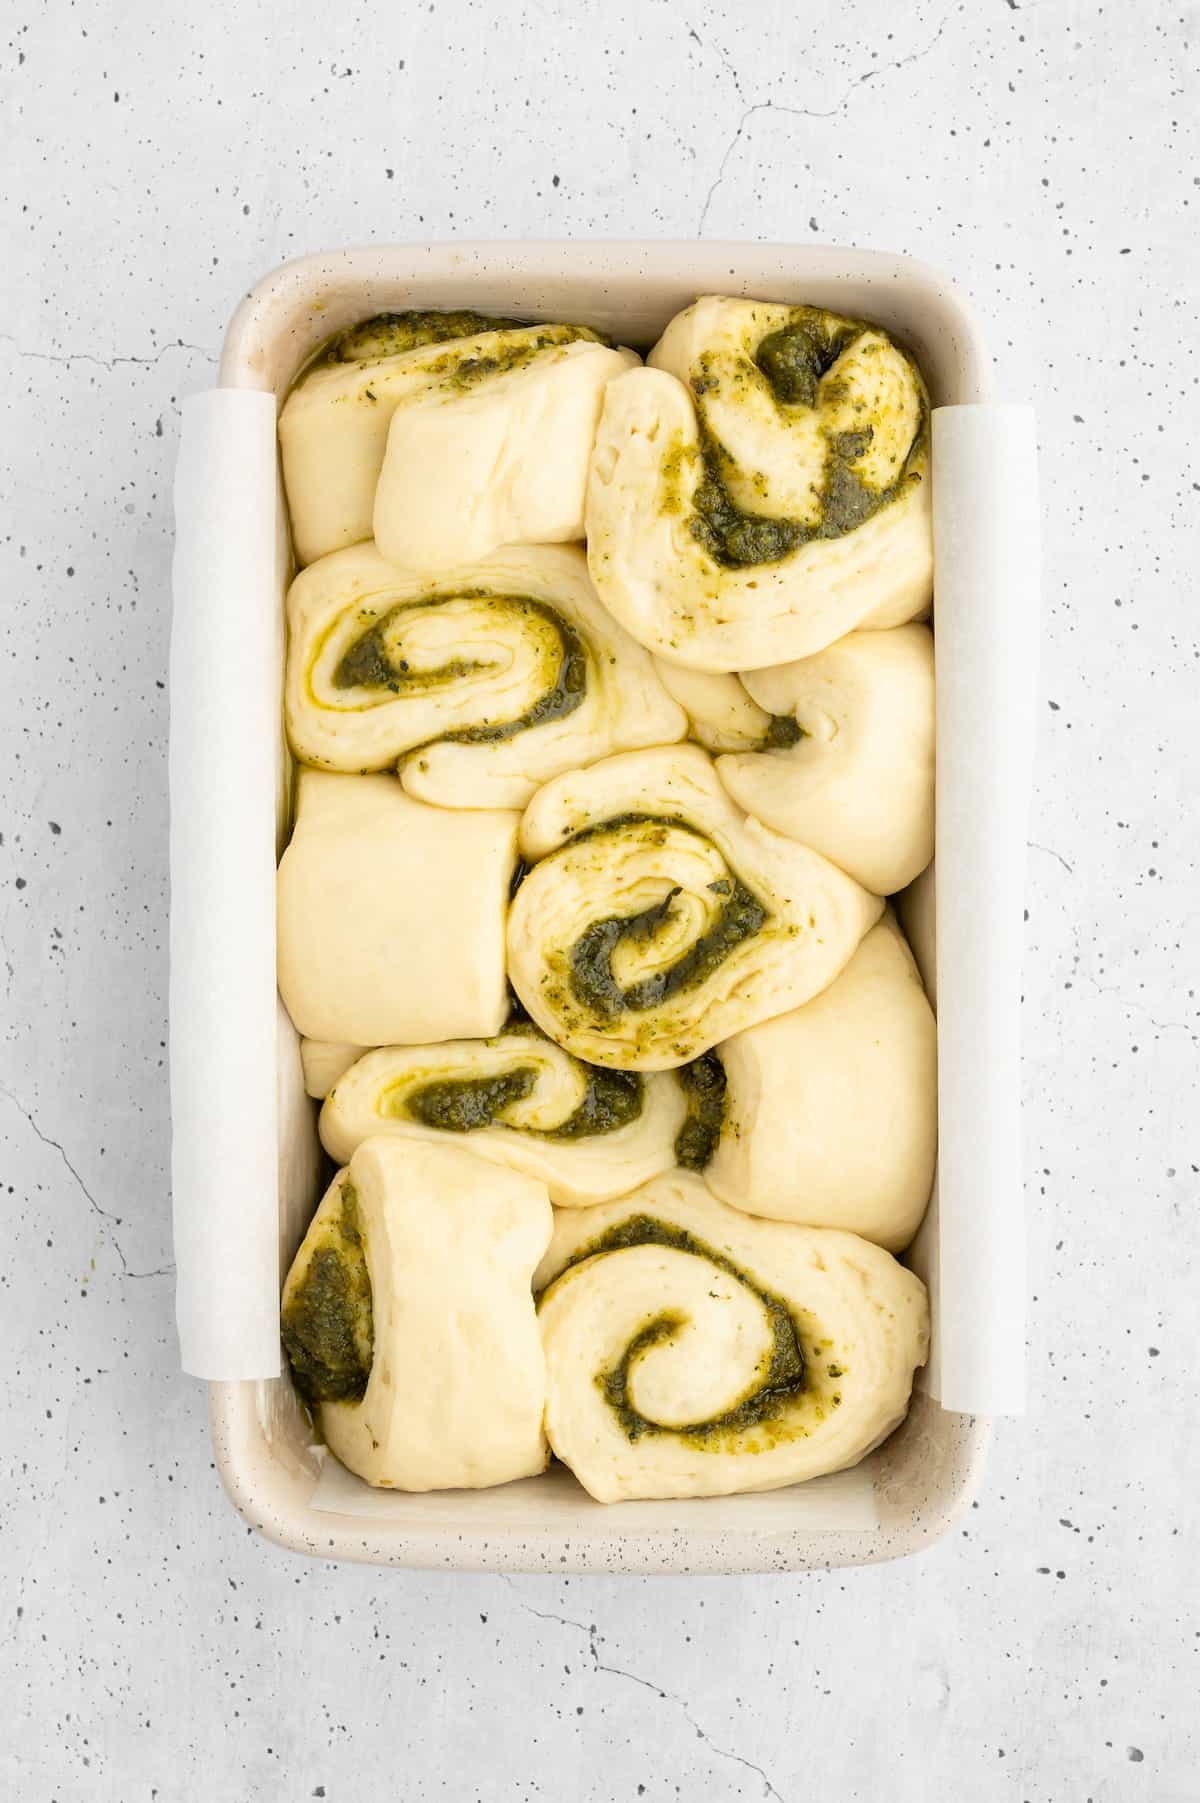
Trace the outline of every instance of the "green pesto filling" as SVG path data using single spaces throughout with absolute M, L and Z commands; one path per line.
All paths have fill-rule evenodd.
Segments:
M 570 986 L 575 998 L 601 1019 L 612 1019 L 627 1011 L 642 1012 L 662 1006 L 677 995 L 701 984 L 738 946 L 761 930 L 770 917 L 764 905 L 740 879 L 733 876 L 710 885 L 723 901 L 716 920 L 673 965 L 623 988 L 613 973 L 612 962 L 618 946 L 626 941 L 647 945 L 669 918 L 678 888 L 673 888 L 661 901 L 634 914 L 606 916 L 589 924 L 570 949 Z M 575 841 L 641 822 L 695 832 L 686 822 L 633 814 L 615 818 L 578 836 Z
M 579 1249 L 566 1268 L 590 1257 L 642 1245 L 658 1245 L 702 1258 L 734 1278 L 756 1297 L 766 1312 L 771 1328 L 771 1348 L 755 1384 L 731 1410 L 681 1429 L 662 1426 L 642 1416 L 629 1399 L 630 1374 L 639 1357 L 652 1346 L 669 1338 L 686 1320 L 678 1311 L 663 1310 L 632 1338 L 618 1362 L 595 1378 L 630 1442 L 649 1434 L 673 1434 L 696 1445 L 779 1418 L 803 1395 L 806 1387 L 806 1366 L 799 1329 L 785 1301 L 761 1287 L 725 1255 L 683 1229 L 644 1214 L 632 1215 Z
M 489 331 L 516 329 L 520 322 L 504 318 L 494 318 L 472 311 L 404 311 L 382 313 L 357 323 L 332 338 L 318 360 L 318 366 L 375 360 Z
M 539 1075 L 535 1066 L 525 1065 L 491 1076 L 438 1079 L 396 1096 L 389 1105 L 388 1113 L 413 1118 L 428 1126 L 452 1132 L 470 1132 L 501 1122 L 507 1109 L 532 1094 Z M 516 1128 L 535 1137 L 553 1140 L 577 1140 L 614 1132 L 639 1118 L 643 1105 L 643 1082 L 639 1073 L 607 1070 L 574 1061 L 586 1077 L 585 1092 L 577 1108 L 556 1127 L 545 1129 Z
M 529 363 L 544 350 L 583 340 L 598 343 L 608 342 L 588 327 L 570 325 L 548 325 L 538 332 L 534 338 L 517 343 L 498 343 L 496 348 L 470 357 L 459 357 L 453 350 L 426 366 L 430 374 L 447 377 L 456 388 L 467 389 L 493 376 L 506 374 Z
M 806 734 L 793 715 L 770 715 L 769 723 L 761 742 L 761 749 L 785 749 L 794 746 Z
M 556 647 L 552 656 L 553 679 L 531 707 L 509 721 L 486 721 L 439 735 L 438 742 L 496 742 L 506 740 L 523 731 L 569 716 L 583 703 L 588 687 L 588 652 L 581 634 L 549 605 L 527 596 L 493 594 L 483 590 L 464 590 L 456 594 L 396 606 L 376 621 L 346 649 L 333 674 L 333 687 L 340 689 L 363 687 L 409 697 L 442 688 L 488 668 L 484 662 L 454 657 L 436 668 L 416 670 L 388 650 L 388 631 L 399 618 L 434 611 L 449 599 L 479 600 L 493 605 L 500 617 L 517 615 L 517 632 L 523 619 L 543 622 L 551 628 Z
M 912 466 L 925 441 L 924 408 L 921 422 L 897 480 L 882 491 L 868 486 L 852 468 L 873 441 L 874 429 L 869 423 L 857 431 L 826 434 L 827 455 L 818 524 L 754 514 L 737 506 L 723 474 L 733 458 L 702 423 L 700 436 L 704 475 L 693 496 L 692 534 L 721 567 L 741 567 L 777 562 L 801 546 L 818 539 L 836 539 L 856 529 L 919 478 Z M 801 308 L 788 325 L 762 339 L 753 359 L 782 405 L 816 406 L 820 380 L 866 327 L 857 324 L 831 329 L 818 309 Z M 698 398 L 718 387 L 720 379 L 707 373 L 702 361 L 690 384 Z
M 373 1358 L 373 1326 L 371 1285 L 358 1221 L 357 1198 L 348 1180 L 342 1187 L 341 1215 L 330 1225 L 328 1242 L 315 1249 L 302 1281 L 289 1296 L 281 1313 L 282 1342 L 299 1392 L 311 1403 L 339 1400 L 360 1400 L 365 1392 Z
M 676 1162 L 685 1168 L 700 1171 L 709 1163 L 717 1147 L 724 1119 L 726 1100 L 726 1074 L 716 1051 L 708 1051 L 676 1072 L 684 1091 L 688 1111 L 674 1143 Z

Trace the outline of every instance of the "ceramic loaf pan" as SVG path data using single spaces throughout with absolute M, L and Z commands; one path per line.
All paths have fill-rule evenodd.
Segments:
M 977 1488 L 990 1431 L 984 1418 L 945 1411 L 924 1391 L 915 1392 L 907 1422 L 868 1460 L 878 1511 L 878 1526 L 818 1529 L 806 1523 L 793 1491 L 680 1503 L 595 1504 L 565 1472 L 493 1490 L 390 1498 L 387 1517 L 323 1512 L 310 1506 L 320 1460 L 288 1378 L 210 1385 L 211 1418 L 218 1469 L 229 1495 L 249 1524 L 278 1544 L 313 1555 L 406 1567 L 555 1572 L 730 1573 L 830 1567 L 880 1561 L 914 1552 L 944 1535 Z M 285 394 L 298 369 L 328 334 L 384 310 L 468 308 L 527 320 L 581 320 L 644 352 L 671 318 L 700 294 L 718 293 L 821 306 L 879 322 L 916 352 L 935 406 L 989 401 L 989 363 L 971 312 L 939 275 L 905 257 L 807 246 L 701 243 L 550 242 L 379 247 L 307 257 L 268 276 L 242 302 L 227 331 L 220 368 L 220 385 Z M 296 1036 L 281 1012 L 278 1080 L 281 1188 L 280 1265 L 285 1271 L 318 1197 L 314 1112 L 304 1097 Z M 282 821 L 286 780 L 277 797 Z

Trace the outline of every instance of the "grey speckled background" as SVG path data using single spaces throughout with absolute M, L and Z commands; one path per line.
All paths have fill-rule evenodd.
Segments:
M 361 1798 L 934 1799 L 1175 1803 L 1200 1798 L 1191 1723 L 1200 1659 L 1196 1541 L 1197 859 L 1197 118 L 1199 13 L 1189 0 L 1140 4 L 691 4 L 664 0 L 236 7 L 61 1 L 7 12 L 1 77 L 8 128 L 0 354 L 5 389 L 0 896 L 2 1177 L 10 1216 L 0 1298 L 7 1421 L 0 1507 L 4 1715 L 0 1791 L 13 1803 Z M 884 246 L 923 255 L 963 280 L 992 330 L 1005 397 L 1037 401 L 1046 449 L 1046 673 L 1030 885 L 1026 1079 L 1032 1255 L 1032 1413 L 999 1431 L 984 1498 L 949 1544 L 903 1566 L 799 1579 L 618 1581 L 425 1577 L 305 1564 L 252 1539 L 215 1486 L 200 1390 L 174 1370 L 165 1098 L 166 706 L 170 484 L 181 396 L 210 381 L 224 320 L 241 291 L 282 258 L 337 242 L 473 235 L 691 235 L 697 232 Z

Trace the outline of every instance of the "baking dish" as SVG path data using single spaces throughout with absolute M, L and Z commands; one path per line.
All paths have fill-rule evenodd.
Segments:
M 274 1379 L 211 1384 L 211 1418 L 218 1471 L 234 1503 L 253 1527 L 283 1546 L 315 1555 L 421 1568 L 621 1572 L 741 1572 L 851 1565 L 906 1555 L 944 1535 L 979 1483 L 990 1428 L 984 1416 L 951 1411 L 919 1389 L 906 1422 L 866 1463 L 873 1490 L 873 1519 L 816 1524 L 794 1491 L 680 1503 L 597 1505 L 562 1471 L 493 1491 L 365 1499 L 355 1515 L 312 1506 L 322 1458 L 285 1375 Z M 808 303 L 877 321 L 914 349 L 937 408 L 988 401 L 989 365 L 977 325 L 965 304 L 939 276 L 906 258 L 821 247 L 698 243 L 594 243 L 436 244 L 369 248 L 308 257 L 276 271 L 246 296 L 229 326 L 220 366 L 220 386 L 282 395 L 320 340 L 359 318 L 393 308 L 467 308 L 533 320 L 580 319 L 641 350 L 650 346 L 671 316 L 704 292 Z M 281 1010 L 277 1037 L 281 1268 L 285 1269 L 316 1201 L 318 1165 L 313 1107 L 304 1098 L 295 1033 Z M 909 903 L 910 933 L 919 952 L 929 933 L 927 884 Z M 285 831 L 287 773 L 278 771 L 277 818 Z M 924 1257 L 936 1256 L 936 1221 L 925 1235 Z

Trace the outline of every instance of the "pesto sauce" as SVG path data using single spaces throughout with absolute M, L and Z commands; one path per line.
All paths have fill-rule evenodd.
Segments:
M 700 1171 L 710 1162 L 719 1141 L 726 1108 L 726 1073 L 716 1051 L 709 1051 L 678 1069 L 676 1074 L 684 1090 L 687 1112 L 675 1142 L 675 1161 L 684 1168 Z
M 377 620 L 345 650 L 332 676 L 333 686 L 338 689 L 358 687 L 388 691 L 399 696 L 427 693 L 487 669 L 486 663 L 456 657 L 433 669 L 413 670 L 405 659 L 392 657 L 387 646 L 388 631 L 401 616 L 434 611 L 448 599 L 464 599 L 493 603 L 499 615 L 535 618 L 550 625 L 558 645 L 554 680 L 526 712 L 508 721 L 487 722 L 443 733 L 435 742 L 483 743 L 505 741 L 525 730 L 571 715 L 585 700 L 588 681 L 588 651 L 582 636 L 552 606 L 530 597 L 465 590 L 457 594 L 397 605 Z
M 817 525 L 752 513 L 736 505 L 723 474 L 733 458 L 701 421 L 700 444 L 704 475 L 693 496 L 692 534 L 720 567 L 742 567 L 777 562 L 808 542 L 840 538 L 857 528 L 920 477 L 911 467 L 925 443 L 925 409 L 922 403 L 921 421 L 895 483 L 880 491 L 863 482 L 852 467 L 872 443 L 874 428 L 868 424 L 857 431 L 826 434 L 827 457 L 820 497 L 820 519 Z M 866 327 L 856 324 L 832 328 L 819 309 L 799 308 L 787 325 L 761 339 L 753 358 L 781 405 L 816 406 L 821 378 Z M 707 373 L 702 362 L 690 385 L 699 399 L 718 383 Z
M 492 376 L 505 374 L 528 364 L 544 350 L 583 340 L 602 343 L 606 341 L 588 327 L 568 325 L 549 325 L 533 338 L 519 343 L 500 343 L 494 351 L 487 351 L 471 357 L 459 357 L 452 351 L 427 366 L 430 374 L 447 377 L 456 388 L 467 389 Z
M 672 889 L 661 901 L 632 915 L 610 915 L 590 923 L 569 950 L 570 986 L 574 997 L 600 1019 L 612 1019 L 627 1011 L 641 1012 L 661 1006 L 678 994 L 701 984 L 739 945 L 761 930 L 770 917 L 765 905 L 735 876 L 711 886 L 723 899 L 717 919 L 674 964 L 623 989 L 612 971 L 612 960 L 619 945 L 627 939 L 638 945 L 649 942 L 669 916 L 678 888 Z M 620 816 L 576 836 L 576 841 L 641 822 L 696 832 L 686 822 L 635 814 Z
M 281 1312 L 281 1340 L 298 1390 L 310 1404 L 336 1400 L 360 1400 L 366 1389 L 373 1357 L 373 1329 L 371 1285 L 358 1222 L 357 1200 L 351 1183 L 343 1183 L 341 1216 L 330 1225 L 328 1242 L 314 1250 L 303 1279 Z
M 762 1288 L 727 1256 L 685 1230 L 648 1215 L 632 1215 L 578 1250 L 565 1269 L 590 1257 L 648 1244 L 661 1246 L 707 1260 L 749 1290 L 763 1306 L 771 1327 L 771 1346 L 764 1369 L 754 1385 L 733 1408 L 716 1417 L 681 1428 L 665 1427 L 642 1416 L 629 1400 L 629 1375 L 638 1358 L 651 1346 L 669 1338 L 686 1320 L 678 1311 L 664 1310 L 633 1337 L 615 1365 L 595 1378 L 630 1442 L 647 1435 L 673 1434 L 702 1448 L 707 1441 L 778 1418 L 805 1393 L 807 1372 L 799 1328 L 785 1300 Z
M 490 331 L 516 329 L 521 322 L 465 311 L 433 311 L 385 312 L 357 323 L 334 336 L 318 359 L 315 367 L 372 360 L 398 355 L 420 348 Z
M 502 1119 L 509 1107 L 533 1094 L 539 1076 L 534 1065 L 518 1065 L 510 1071 L 482 1077 L 448 1077 L 428 1082 L 411 1091 L 397 1094 L 388 1107 L 388 1112 L 443 1131 L 472 1132 L 497 1123 L 547 1140 L 577 1140 L 612 1133 L 640 1118 L 644 1102 L 643 1080 L 640 1073 L 608 1070 L 572 1060 L 585 1077 L 584 1095 L 575 1110 L 555 1127 L 543 1129 L 520 1127 Z M 510 1030 L 531 1031 L 526 1022 L 513 1022 Z
M 793 715 L 771 715 L 761 743 L 761 749 L 785 749 L 795 745 L 805 734 Z
M 536 1085 L 537 1073 L 533 1066 L 520 1066 L 511 1071 L 488 1076 L 448 1078 L 429 1082 L 399 1099 L 403 1112 L 425 1125 L 445 1131 L 470 1132 L 489 1126 L 512 1104 L 528 1097 Z

